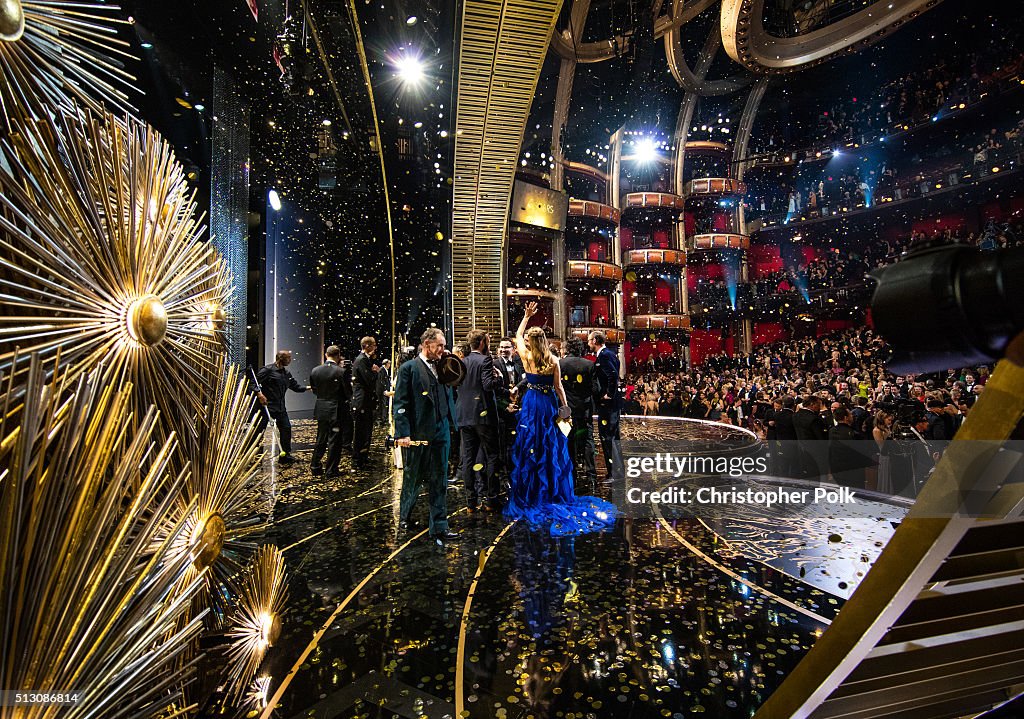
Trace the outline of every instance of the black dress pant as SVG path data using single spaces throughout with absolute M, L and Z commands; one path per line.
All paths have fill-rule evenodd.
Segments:
M 620 410 L 598 406 L 598 432 L 601 443 L 609 479 L 622 479 L 625 475 L 623 458 L 621 451 L 619 426 L 620 416 Z
M 569 435 L 569 449 L 574 465 L 582 469 L 582 473 L 578 473 L 577 477 L 587 478 L 591 479 L 596 477 L 595 457 L 596 453 L 593 431 L 593 419 L 590 409 L 577 411 L 572 413 L 572 429 Z
M 328 445 L 334 438 L 335 431 L 337 427 L 336 421 L 329 419 L 317 419 L 317 432 L 315 444 L 311 459 L 311 467 L 320 467 L 322 459 L 327 451 Z
M 343 450 L 352 451 L 353 437 L 353 425 L 352 416 L 347 404 L 342 404 L 339 408 L 337 418 L 332 430 L 332 434 L 327 455 L 326 470 L 329 473 L 337 472 Z
M 469 425 L 461 428 L 461 463 L 462 477 L 466 491 L 468 507 L 476 507 L 481 502 L 493 504 L 498 494 L 496 476 L 496 469 L 498 454 L 498 425 Z
M 368 404 L 363 408 L 354 410 L 353 415 L 354 425 L 353 448 L 353 455 L 356 466 L 363 466 L 368 462 L 373 430 L 376 418 L 377 409 L 375 404 Z

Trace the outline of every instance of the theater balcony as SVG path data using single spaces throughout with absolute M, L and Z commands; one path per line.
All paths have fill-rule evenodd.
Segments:
M 746 186 L 742 181 L 732 178 L 725 178 L 705 177 L 691 180 L 687 187 L 687 198 L 694 197 L 730 197 L 741 198 L 746 192 Z
M 620 267 L 610 262 L 583 260 L 569 260 L 566 278 L 568 280 L 606 280 L 612 283 L 617 283 L 622 280 L 623 272 Z
M 667 249 L 632 249 L 623 253 L 623 266 L 648 265 L 668 265 L 686 267 L 686 254 L 683 250 Z
M 577 261 L 608 262 L 614 258 L 614 241 L 621 214 L 619 210 L 609 205 L 594 201 L 571 199 L 569 203 L 568 216 L 566 224 L 565 241 L 566 255 L 567 259 Z
M 591 332 L 600 331 L 605 333 L 606 343 L 610 345 L 618 345 L 623 343 L 627 337 L 624 329 L 620 327 L 610 327 L 597 325 L 589 326 L 579 326 L 571 325 L 569 328 L 569 335 L 577 338 L 585 342 L 587 341 Z
M 621 213 L 618 209 L 606 204 L 589 200 L 574 199 L 570 198 L 568 208 L 568 214 L 570 218 L 591 218 L 597 221 L 603 221 L 615 226 L 619 224 L 621 217 Z
M 663 331 L 676 331 L 687 332 L 691 329 L 690 316 L 686 314 L 637 314 L 626 318 L 626 331 L 654 330 Z
M 690 239 L 690 243 L 693 251 L 720 250 L 724 249 L 739 250 L 748 250 L 750 247 L 750 237 L 746 235 L 731 233 L 708 233 L 693 235 Z
M 685 208 L 685 198 L 675 194 L 660 192 L 633 192 L 625 195 L 624 211 L 660 209 L 676 212 L 682 212 Z

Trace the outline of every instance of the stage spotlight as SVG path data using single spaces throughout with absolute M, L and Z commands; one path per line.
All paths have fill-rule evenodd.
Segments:
M 411 55 L 405 55 L 396 61 L 395 67 L 402 82 L 409 85 L 416 85 L 420 83 L 424 76 L 424 68 L 423 64 L 419 58 Z
M 634 154 L 634 159 L 641 164 L 649 164 L 655 161 L 658 157 L 655 143 L 653 139 L 649 138 L 643 138 L 636 144 L 636 148 Z
M 282 204 L 278 192 L 274 189 L 270 189 L 268 193 L 268 201 L 271 207 L 275 212 L 281 210 Z

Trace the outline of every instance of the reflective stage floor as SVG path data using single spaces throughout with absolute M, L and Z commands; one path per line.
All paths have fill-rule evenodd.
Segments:
M 882 503 L 864 505 L 863 516 L 782 522 L 755 516 L 705 519 L 667 517 L 654 507 L 643 517 L 620 519 L 611 532 L 559 539 L 486 513 L 467 514 L 460 485 L 451 487 L 448 500 L 452 528 L 463 533 L 460 541 L 442 549 L 423 532 L 398 530 L 397 493 L 402 479 L 383 453 L 374 454 L 369 472 L 355 473 L 345 458 L 341 478 L 312 477 L 308 464 L 314 429 L 309 421 L 295 423 L 296 465 L 274 469 L 277 497 L 267 540 L 283 548 L 290 579 L 283 634 L 262 668 L 266 696 L 252 695 L 253 717 L 272 709 L 277 717 L 492 717 L 500 719 L 519 717 L 750 717 L 821 634 L 887 540 L 904 510 Z M 578 488 L 578 493 L 608 495 L 601 483 Z M 415 517 L 424 523 L 427 502 L 420 500 Z

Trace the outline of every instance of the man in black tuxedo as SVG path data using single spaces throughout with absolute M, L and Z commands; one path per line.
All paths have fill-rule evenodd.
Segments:
M 821 414 L 822 403 L 819 397 L 810 394 L 803 401 L 801 407 L 794 415 L 793 421 L 800 457 L 800 473 L 803 478 L 816 479 L 828 473 L 826 461 L 828 448 L 827 443 L 828 436 L 826 426 Z
M 436 363 L 444 355 L 446 344 L 445 336 L 438 328 L 428 328 L 421 337 L 422 349 L 418 356 L 402 364 L 397 373 L 393 401 L 396 444 L 403 448 L 403 478 L 400 499 L 400 529 L 410 529 L 414 524 L 411 516 L 422 483 L 427 485 L 430 509 L 429 529 L 431 535 L 439 544 L 459 538 L 457 534 L 450 531 L 447 519 L 447 470 L 450 447 L 450 426 L 456 422 L 456 411 L 450 387 L 438 381 Z
M 620 364 L 617 355 L 605 345 L 605 334 L 601 331 L 594 331 L 589 334 L 589 346 L 596 356 L 595 367 L 597 374 L 600 394 L 597 398 L 598 429 L 608 473 L 608 481 L 624 478 L 624 467 L 620 443 L 619 419 L 622 402 L 619 383 L 619 374 Z
M 795 402 L 792 396 L 786 395 L 776 400 L 778 407 L 773 416 L 774 421 L 775 435 L 777 442 L 777 465 L 775 472 L 781 476 L 792 477 L 797 475 L 799 455 L 797 449 L 797 437 L 794 422 L 794 408 Z
M 525 373 L 520 358 L 514 354 L 512 339 L 504 338 L 499 342 L 498 356 L 493 365 L 501 372 L 501 387 L 496 392 L 496 396 L 499 419 L 499 472 L 507 480 L 512 470 L 510 455 L 518 418 L 517 414 L 507 409 L 514 404 L 515 396 L 519 390 L 512 391 L 525 381 Z
M 577 469 L 577 477 L 589 483 L 596 481 L 595 457 L 596 453 L 593 432 L 594 399 L 601 391 L 598 381 L 595 363 L 583 357 L 583 341 L 574 337 L 567 341 L 567 356 L 560 361 L 562 383 L 571 412 L 572 428 L 569 437 L 569 446 L 570 454 Z
M 355 469 L 365 469 L 368 463 L 370 447 L 377 405 L 377 377 L 380 367 L 372 362 L 376 352 L 376 342 L 374 337 L 363 337 L 360 344 L 362 350 L 353 363 L 353 382 L 352 405 L 354 425 L 353 451 Z
M 837 484 L 863 489 L 865 488 L 865 470 L 869 462 L 863 450 L 863 438 L 856 433 L 853 426 L 853 414 L 847 407 L 841 407 L 833 411 L 832 416 L 836 423 L 829 431 L 829 465 L 833 480 Z
M 458 389 L 456 403 L 458 425 L 460 430 L 463 480 L 467 495 L 467 506 L 470 513 L 476 512 L 481 502 L 486 511 L 496 511 L 498 507 L 498 488 L 495 474 L 498 451 L 498 409 L 494 391 L 502 388 L 501 371 L 494 366 L 493 358 L 490 354 L 489 336 L 483 330 L 473 329 L 466 335 L 470 350 L 463 359 L 466 369 L 465 377 Z
M 339 403 L 343 395 L 343 384 L 347 378 L 345 370 L 341 366 L 341 352 L 337 346 L 332 345 L 327 348 L 325 363 L 313 369 L 310 374 L 310 387 L 316 398 L 314 409 L 314 417 L 317 422 L 317 436 L 311 460 L 311 470 L 313 475 L 323 474 L 323 467 L 321 463 L 330 442 L 332 450 L 340 440 L 340 428 L 338 422 Z

